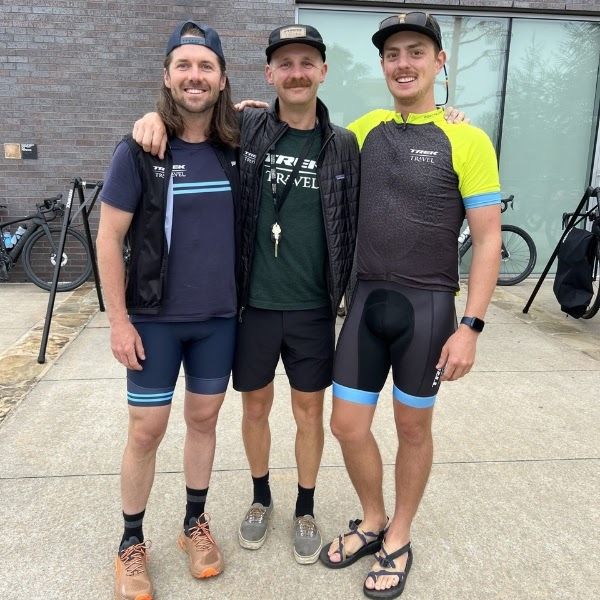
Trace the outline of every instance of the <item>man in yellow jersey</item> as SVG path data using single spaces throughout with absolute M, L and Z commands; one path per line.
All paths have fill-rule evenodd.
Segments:
M 469 124 L 448 125 L 434 101 L 434 80 L 446 62 L 439 25 L 433 16 L 423 12 L 411 12 L 384 19 L 372 39 L 380 54 L 383 73 L 394 100 L 395 110 L 374 110 L 349 125 L 361 146 L 361 181 L 357 247 L 357 282 L 351 309 L 339 338 L 334 367 L 332 430 L 342 447 L 345 463 L 361 503 L 364 517 L 351 522 L 350 531 L 324 547 L 319 558 L 329 568 L 341 568 L 374 551 L 376 560 L 364 582 L 363 592 L 370 598 L 393 598 L 401 595 L 412 563 L 411 528 L 431 470 L 433 448 L 431 428 L 434 403 L 441 380 L 453 381 L 467 374 L 474 363 L 477 341 L 497 277 L 500 252 L 500 192 L 496 156 L 487 134 Z M 393 408 L 398 438 L 395 509 L 391 521 L 386 519 L 382 489 L 382 461 L 371 427 L 377 401 L 391 366 L 393 374 Z M 465 214 L 471 229 L 474 250 L 465 313 L 457 328 L 454 297 L 459 287 L 457 237 Z

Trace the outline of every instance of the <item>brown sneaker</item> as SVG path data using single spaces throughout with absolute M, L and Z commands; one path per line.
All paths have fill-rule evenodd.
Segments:
M 152 591 L 152 586 L 146 564 L 147 559 L 146 555 L 151 543 L 149 542 L 140 543 L 137 537 L 133 537 L 128 540 L 132 543 L 118 553 L 115 563 L 115 600 L 153 600 Z
M 188 526 L 180 534 L 178 540 L 179 547 L 187 553 L 189 557 L 189 565 L 192 576 L 196 578 L 206 578 L 216 576 L 222 572 L 224 567 L 223 558 L 220 550 L 209 529 L 209 516 L 204 512 L 200 517 L 190 519 Z

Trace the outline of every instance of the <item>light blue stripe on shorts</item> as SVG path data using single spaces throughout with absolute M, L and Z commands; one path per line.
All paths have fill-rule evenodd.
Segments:
M 333 396 L 334 396 L 343 400 L 358 404 L 371 405 L 376 405 L 379 397 L 379 392 L 370 392 L 347 387 L 337 383 L 334 380 L 333 385 Z
M 393 395 L 394 399 L 405 405 L 415 408 L 430 408 L 435 404 L 436 396 L 423 397 L 413 396 L 402 391 L 394 385 L 393 388 Z
M 127 400 L 129 405 L 142 407 L 149 406 L 163 406 L 171 403 L 174 392 L 174 388 L 160 388 L 148 389 L 137 385 L 131 381 L 127 381 Z

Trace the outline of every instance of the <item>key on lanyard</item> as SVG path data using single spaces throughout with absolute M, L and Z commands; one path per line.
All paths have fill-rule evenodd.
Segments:
M 275 257 L 278 257 L 278 251 L 279 239 L 280 241 L 282 231 L 280 225 L 276 222 L 272 225 L 271 232 L 272 236 L 271 237 L 275 244 Z

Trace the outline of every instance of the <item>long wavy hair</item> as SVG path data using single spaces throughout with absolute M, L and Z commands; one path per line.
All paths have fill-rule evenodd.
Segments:
M 235 147 L 239 145 L 239 127 L 237 113 L 232 103 L 229 79 L 226 73 L 225 64 L 222 58 L 218 57 L 221 72 L 226 78 L 225 87 L 219 94 L 218 100 L 214 106 L 211 121 L 207 135 L 208 141 L 216 145 Z M 166 87 L 163 80 L 156 107 L 165 125 L 169 137 L 182 134 L 184 130 L 184 123 L 179 108 L 173 99 L 170 89 Z M 202 32 L 194 26 L 191 26 L 181 33 L 199 36 L 203 36 Z M 163 66 L 167 71 L 172 60 L 171 53 L 165 59 Z

